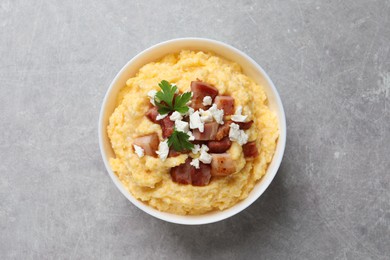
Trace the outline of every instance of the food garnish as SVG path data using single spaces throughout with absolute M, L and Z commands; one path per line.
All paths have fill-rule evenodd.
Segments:
M 255 141 L 248 142 L 249 136 L 245 131 L 252 126 L 253 120 L 247 121 L 247 115 L 243 115 L 241 105 L 234 111 L 234 98 L 230 96 L 224 96 L 218 95 L 218 90 L 213 86 L 199 80 L 191 82 L 191 91 L 181 94 L 175 84 L 174 85 L 163 79 L 159 84 L 161 91 L 148 91 L 148 96 L 153 106 L 146 112 L 146 116 L 153 122 L 161 126 L 163 140 L 159 143 L 156 132 L 153 143 L 153 147 L 149 147 L 148 137 L 137 138 L 133 148 L 139 157 L 146 155 L 158 156 L 163 162 L 173 153 L 188 153 L 188 158 L 184 164 L 171 168 L 171 176 L 173 181 L 182 184 L 191 184 L 195 186 L 203 186 L 209 183 L 211 176 L 221 177 L 233 174 L 236 170 L 235 162 L 228 152 L 233 142 L 237 142 L 243 149 L 244 159 L 251 160 L 258 156 L 258 150 Z
M 187 105 L 191 98 L 191 92 L 187 92 L 182 94 L 176 94 L 177 90 L 177 86 L 172 84 L 165 80 L 162 80 L 159 84 L 161 91 L 158 91 L 155 95 L 154 102 L 158 109 L 159 114 L 163 115 L 176 111 L 182 114 L 186 113 L 190 109 Z
M 168 145 L 169 147 L 173 147 L 174 150 L 179 152 L 189 150 L 190 150 L 195 146 L 189 141 L 189 137 L 191 137 L 186 133 L 179 131 L 178 131 L 175 129 L 174 131 L 168 139 Z

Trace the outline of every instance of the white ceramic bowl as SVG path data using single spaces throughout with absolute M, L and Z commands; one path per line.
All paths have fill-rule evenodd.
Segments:
M 194 225 L 204 224 L 216 222 L 230 217 L 240 212 L 246 208 L 259 198 L 269 185 L 273 179 L 281 163 L 285 147 L 286 139 L 286 123 L 284 110 L 278 93 L 274 85 L 271 80 L 265 72 L 255 61 L 245 54 L 237 49 L 224 43 L 213 40 L 198 38 L 182 38 L 180 39 L 175 39 L 160 43 L 149 48 L 140 53 L 132 59 L 121 69 L 112 82 L 105 96 L 101 109 L 99 123 L 99 144 L 104 163 L 109 174 L 115 184 L 125 197 L 136 206 L 145 212 L 155 217 L 169 222 L 181 224 Z M 120 89 L 125 86 L 126 80 L 135 75 L 136 73 L 143 65 L 156 60 L 170 53 L 178 52 L 184 49 L 207 51 L 211 51 L 222 57 L 238 63 L 242 68 L 244 73 L 263 86 L 269 100 L 269 108 L 278 116 L 280 133 L 275 153 L 265 175 L 255 186 L 247 198 L 228 209 L 195 216 L 183 216 L 159 211 L 143 203 L 132 196 L 122 184 L 118 178 L 113 172 L 109 163 L 109 158 L 115 157 L 106 131 L 109 118 L 115 108 L 115 103 L 117 95 Z

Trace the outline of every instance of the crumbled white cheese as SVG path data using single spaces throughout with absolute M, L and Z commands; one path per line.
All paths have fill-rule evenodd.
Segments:
M 175 127 L 177 131 L 180 131 L 186 133 L 189 131 L 189 126 L 188 122 L 183 121 L 179 120 L 176 120 L 175 123 Z
M 245 122 L 247 117 L 248 116 L 238 115 L 232 115 L 231 118 L 232 121 L 237 122 Z
M 183 115 L 185 116 L 189 116 L 193 114 L 194 113 L 194 109 L 191 107 L 189 107 L 189 110 Z
M 199 113 L 200 115 L 201 121 L 205 123 L 208 122 L 212 122 L 213 120 L 213 116 L 209 110 L 204 111 L 203 109 L 199 109 Z
M 248 136 L 244 131 L 239 129 L 239 125 L 234 123 L 231 123 L 230 126 L 229 134 L 229 138 L 231 141 L 235 141 L 239 143 L 241 145 L 246 144 L 248 140 Z
M 205 145 L 202 145 L 200 152 L 199 161 L 200 161 L 206 164 L 210 164 L 212 160 L 212 156 L 206 152 L 210 149 Z
M 199 159 L 195 158 L 196 159 L 192 159 L 191 163 L 189 164 L 195 167 L 197 169 L 199 169 L 200 168 L 199 163 L 200 165 Z
M 218 109 L 216 104 L 214 104 L 209 108 L 208 112 L 209 110 L 215 120 L 218 124 L 224 124 L 223 118 L 224 114 L 224 110 L 220 109 Z
M 190 115 L 190 128 L 193 129 L 199 129 L 199 131 L 203 133 L 204 131 L 204 123 L 202 122 L 198 111 L 196 111 Z
M 181 120 L 183 118 L 181 114 L 179 112 L 175 111 L 174 111 L 170 117 L 171 122 L 172 121 Z
M 241 115 L 242 113 L 242 106 L 238 106 L 235 112 L 236 115 Z
M 189 132 L 188 130 L 187 135 L 189 135 L 189 139 L 187 140 L 191 141 L 194 141 L 195 139 L 195 138 L 190 130 Z
M 240 134 L 240 132 L 239 125 L 234 123 L 231 123 L 230 126 L 229 132 L 229 136 L 230 140 L 236 141 L 238 138 Z
M 239 106 L 235 112 L 235 114 L 231 117 L 232 121 L 239 122 L 245 122 L 245 121 L 247 117 L 246 115 L 242 115 L 242 106 Z
M 208 106 L 212 104 L 212 100 L 211 96 L 205 96 L 203 99 L 203 103 L 201 103 L 205 106 Z
M 198 154 L 200 151 L 201 150 L 200 145 L 197 144 L 196 143 L 192 149 L 192 153 L 194 154 Z
M 161 120 L 165 118 L 168 114 L 163 114 L 165 115 L 158 114 L 156 118 L 156 120 Z
M 209 147 L 207 145 L 203 144 L 202 145 L 200 149 L 201 152 L 208 152 L 209 151 Z
M 169 152 L 169 147 L 167 141 L 167 140 L 160 142 L 158 149 L 158 151 L 156 151 L 156 152 L 161 160 L 164 161 L 165 161 L 168 156 Z
M 147 94 L 148 98 L 149 96 L 150 102 L 153 106 L 155 106 L 155 102 L 154 99 L 157 92 L 156 90 L 150 90 Z
M 133 146 L 135 151 L 135 152 L 139 158 L 142 158 L 144 155 L 144 150 L 143 148 L 139 146 L 134 144 Z

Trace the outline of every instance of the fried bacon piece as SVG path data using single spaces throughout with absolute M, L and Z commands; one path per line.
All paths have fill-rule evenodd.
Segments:
M 212 158 L 211 167 L 211 175 L 214 176 L 226 176 L 231 174 L 235 172 L 236 171 L 236 167 L 235 166 L 234 161 L 228 153 L 224 153 L 220 154 L 211 154 Z
M 192 81 L 191 84 L 191 90 L 193 94 L 191 101 L 191 107 L 197 110 L 201 108 L 204 109 L 208 108 L 204 106 L 203 105 L 203 98 L 207 96 L 210 96 L 214 101 L 214 99 L 218 94 L 218 90 L 214 87 L 208 84 L 201 81 Z
M 191 164 L 190 166 L 191 159 L 187 157 L 186 162 L 175 167 L 171 168 L 170 172 L 172 180 L 180 184 L 191 184 L 191 172 L 194 167 Z
M 170 136 L 173 132 L 175 123 L 169 119 L 169 114 L 164 118 L 160 120 L 157 120 L 157 116 L 159 115 L 157 107 L 151 107 L 146 113 L 147 118 L 154 123 L 159 124 L 161 124 L 160 125 L 162 129 L 162 134 L 163 138 L 166 138 Z
M 229 137 L 225 137 L 219 141 L 210 141 L 208 142 L 209 152 L 212 153 L 223 153 L 227 151 L 231 146 L 232 142 L 230 141 Z
M 217 106 L 218 109 L 223 109 L 224 111 L 224 115 L 230 115 L 234 114 L 234 98 L 230 96 L 216 96 L 214 102 Z
M 259 154 L 255 141 L 254 141 L 246 143 L 242 146 L 245 159 L 246 158 L 254 158 L 258 156 Z
M 155 157 L 157 156 L 156 152 L 158 149 L 159 143 L 159 139 L 157 134 L 155 133 L 152 134 L 143 136 L 135 138 L 134 140 L 134 144 L 143 148 L 145 155 L 153 156 Z
M 169 115 L 164 118 L 158 121 L 162 129 L 162 134 L 163 138 L 168 138 L 174 131 L 174 129 L 175 123 L 169 119 Z
M 230 128 L 230 123 L 231 125 L 232 121 L 225 121 L 225 123 L 224 124 L 219 126 L 215 139 L 215 140 L 219 140 L 218 141 L 222 139 L 227 136 L 228 136 Z
M 211 167 L 209 164 L 205 164 L 200 162 L 200 168 L 198 169 L 191 167 L 194 169 L 191 173 L 192 185 L 195 186 L 204 186 L 209 184 L 211 177 Z
M 146 113 L 147 118 L 154 123 L 158 123 L 157 119 L 156 119 L 159 114 L 158 112 L 158 108 L 154 106 L 150 108 Z
M 216 135 L 218 130 L 219 124 L 216 122 L 210 122 L 204 124 L 204 129 L 203 133 L 198 130 L 200 129 L 195 129 L 193 130 L 193 134 L 195 138 L 195 140 L 205 141 L 206 140 L 215 140 Z
M 208 184 L 209 184 L 211 177 L 211 169 L 210 165 L 201 163 L 200 162 L 199 169 L 197 169 L 191 165 L 190 166 L 191 160 L 191 158 L 187 158 L 185 162 L 185 163 L 182 164 L 178 166 L 171 168 L 170 172 L 172 180 L 180 184 L 191 184 L 194 186 L 204 186 Z
M 252 125 L 253 124 L 253 120 L 246 122 L 233 122 L 237 124 L 238 124 L 240 129 L 245 130 L 249 129 Z

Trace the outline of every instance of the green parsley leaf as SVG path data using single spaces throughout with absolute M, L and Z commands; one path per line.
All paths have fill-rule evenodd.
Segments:
M 171 84 L 167 80 L 162 80 L 159 84 L 161 91 L 158 91 L 155 96 L 155 103 L 158 108 L 158 112 L 162 115 L 166 114 L 172 111 L 177 111 L 182 114 L 186 113 L 189 109 L 187 103 L 191 98 L 191 92 L 187 92 L 183 94 L 178 94 L 175 96 L 176 90 L 177 92 L 177 87 Z
M 186 113 L 189 109 L 188 105 L 187 107 L 187 102 L 189 102 L 191 98 L 191 92 L 187 92 L 180 95 L 179 95 L 175 98 L 174 107 L 175 110 L 181 113 Z
M 159 114 L 163 115 L 166 114 L 167 114 L 172 110 L 168 107 L 160 107 L 158 110 Z
M 156 93 L 156 98 L 161 102 L 159 103 L 164 102 L 170 107 L 174 106 L 173 105 L 173 99 L 177 88 L 176 86 L 172 86 L 168 81 L 164 80 L 162 80 L 160 84 L 159 82 L 159 86 L 163 90 Z
M 168 139 L 168 146 L 171 147 L 172 145 L 174 150 L 179 152 L 187 150 L 191 150 L 194 146 L 189 140 L 189 135 L 183 132 L 175 130 L 174 131 Z

